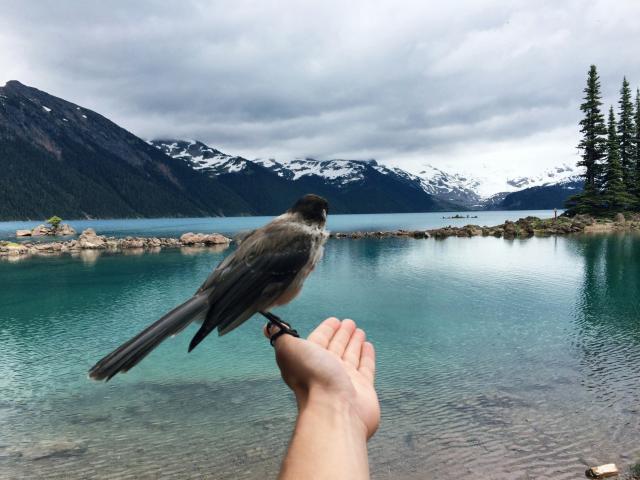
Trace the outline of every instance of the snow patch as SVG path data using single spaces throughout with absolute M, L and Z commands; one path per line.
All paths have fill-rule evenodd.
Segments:
M 46 106 L 42 105 L 42 108 L 48 113 L 52 111 L 52 109 Z

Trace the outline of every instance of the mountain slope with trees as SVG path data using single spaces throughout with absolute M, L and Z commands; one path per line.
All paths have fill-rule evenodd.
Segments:
M 163 154 L 137 137 L 96 113 L 12 80 L 0 90 L 0 219 L 7 220 L 13 219 L 46 218 L 55 213 L 66 218 L 93 217 L 109 218 L 120 217 L 188 216 L 250 214 L 254 211 L 240 196 L 214 180 Z

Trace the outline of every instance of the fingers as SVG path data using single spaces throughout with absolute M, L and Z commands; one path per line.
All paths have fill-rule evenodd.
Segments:
M 341 358 L 344 354 L 351 337 L 356 329 L 355 321 L 348 319 L 342 321 L 339 328 L 335 333 L 328 346 L 328 350 L 331 351 Z
M 375 364 L 375 350 L 373 346 L 370 342 L 365 342 L 362 347 L 361 352 L 358 371 L 366 378 L 372 382 L 374 382 L 376 365 Z
M 308 340 L 315 343 L 320 346 L 326 349 L 328 347 L 331 340 L 338 329 L 342 323 L 335 317 L 330 317 L 325 320 L 321 323 L 316 328 L 308 337 Z
M 357 328 L 352 335 L 346 348 L 343 356 L 343 360 L 351 365 L 355 368 L 358 369 L 360 361 L 362 348 L 366 337 L 365 333 L 361 328 Z

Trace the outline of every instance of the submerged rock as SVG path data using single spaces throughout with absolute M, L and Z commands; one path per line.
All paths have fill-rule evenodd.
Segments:
M 29 460 L 38 460 L 50 458 L 63 458 L 81 455 L 85 453 L 87 449 L 86 445 L 80 442 L 65 440 L 58 440 L 54 441 L 43 441 L 32 444 L 26 447 L 14 447 L 9 449 L 10 453 Z

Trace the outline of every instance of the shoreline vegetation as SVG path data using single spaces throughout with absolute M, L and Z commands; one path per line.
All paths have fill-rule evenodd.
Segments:
M 542 219 L 531 216 L 514 221 L 506 221 L 502 224 L 494 226 L 482 226 L 471 224 L 458 227 L 452 225 L 432 229 L 412 230 L 333 232 L 329 234 L 331 239 L 351 239 L 404 237 L 418 239 L 444 239 L 450 237 L 470 238 L 478 236 L 500 238 L 508 240 L 529 238 L 535 236 L 545 236 L 636 231 L 640 232 L 640 213 L 626 216 L 619 213 L 613 218 L 596 218 L 589 215 L 561 216 L 555 219 Z M 72 254 L 94 257 L 100 252 L 139 254 L 146 252 L 157 252 L 166 248 L 196 249 L 205 248 L 226 249 L 234 240 L 217 233 L 208 234 L 187 232 L 179 237 L 128 237 L 118 238 L 99 235 L 89 227 L 77 239 L 61 240 L 46 242 L 29 242 L 19 243 L 7 241 L 0 241 L 0 258 L 15 259 L 38 255 Z M 18 230 L 17 237 L 22 236 Z

